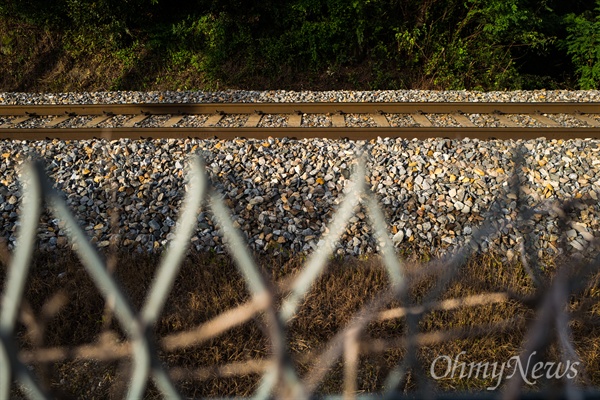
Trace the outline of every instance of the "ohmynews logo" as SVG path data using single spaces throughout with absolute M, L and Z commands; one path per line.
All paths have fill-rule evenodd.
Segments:
M 459 361 L 460 357 L 467 353 L 463 350 L 453 359 L 449 356 L 445 355 L 439 356 L 433 360 L 430 369 L 431 376 L 437 380 L 445 378 L 468 379 L 484 379 L 493 378 L 496 385 L 487 387 L 487 390 L 494 390 L 498 388 L 505 377 L 509 380 L 518 372 L 526 384 L 533 385 L 544 376 L 548 379 L 561 379 L 565 377 L 568 379 L 575 379 L 578 373 L 577 367 L 581 363 L 568 361 L 564 364 L 561 362 L 538 362 L 532 365 L 531 360 L 536 353 L 535 351 L 529 356 L 525 365 L 519 356 L 514 356 L 504 363 L 475 362 L 467 363 Z M 443 367 L 445 362 L 446 368 L 442 374 L 436 373 L 436 366 Z

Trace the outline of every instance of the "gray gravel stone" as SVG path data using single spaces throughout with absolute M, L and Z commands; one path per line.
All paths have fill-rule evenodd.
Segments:
M 416 246 L 428 251 L 434 249 L 442 252 L 463 245 L 475 233 L 494 201 L 505 195 L 508 201 L 499 212 L 511 223 L 497 236 L 482 244 L 480 249 L 499 250 L 513 259 L 519 250 L 521 234 L 517 230 L 516 195 L 507 192 L 512 150 L 521 145 L 525 146 L 524 189 L 526 203 L 550 206 L 553 202 L 575 197 L 589 197 L 597 200 L 600 187 L 600 140 L 573 140 L 481 141 L 473 139 L 456 140 L 442 139 L 412 140 L 379 138 L 368 141 L 356 141 L 315 139 L 299 141 L 273 138 L 266 140 L 208 140 L 170 139 L 147 141 L 128 140 L 38 141 L 0 141 L 0 234 L 14 249 L 20 199 L 19 166 L 34 152 L 46 160 L 48 173 L 88 235 L 99 246 L 108 246 L 116 228 L 117 246 L 146 251 L 160 251 L 171 240 L 185 190 L 186 157 L 196 152 L 204 156 L 209 177 L 231 211 L 235 226 L 243 231 L 251 249 L 260 252 L 288 252 L 311 251 L 323 235 L 348 187 L 357 156 L 363 151 L 368 153 L 368 186 L 375 193 L 393 231 L 389 234 L 395 246 Z M 400 91 L 357 92 L 190 92 L 143 93 L 125 92 L 46 94 L 0 93 L 0 104 L 61 103 L 181 102 L 398 101 L 600 101 L 600 91 L 465 92 Z M 351 219 L 336 251 L 340 254 L 362 254 L 379 249 L 364 209 Z M 567 232 L 571 251 L 579 251 L 592 241 L 599 226 L 599 205 L 594 205 L 576 210 L 576 224 Z M 223 252 L 224 247 L 211 212 L 206 209 L 198 215 L 196 232 L 189 243 L 197 250 Z M 536 218 L 531 227 L 538 250 L 550 254 L 556 251 L 560 235 L 555 214 Z M 39 246 L 50 249 L 68 245 L 64 225 L 46 212 L 41 218 Z M 303 126 L 326 126 L 331 123 L 327 115 L 305 116 L 301 119 Z M 261 127 L 287 124 L 282 116 L 271 115 L 261 120 Z M 180 126 L 203 126 L 204 116 L 186 116 L 180 122 Z M 388 115 L 391 126 L 411 124 L 410 116 Z M 486 116 L 467 115 L 477 125 L 494 124 Z M 345 115 L 354 124 L 373 124 L 367 117 Z M 547 115 L 561 124 L 576 124 L 571 118 Z M 160 123 L 164 118 L 148 118 L 141 124 L 148 127 Z M 242 124 L 243 118 L 231 117 L 220 124 Z M 514 114 L 514 120 L 524 124 L 538 123 Z M 111 211 L 116 210 L 118 226 L 112 227 Z M 433 124 L 443 124 L 443 116 L 433 116 Z M 88 122 L 72 118 L 74 127 Z

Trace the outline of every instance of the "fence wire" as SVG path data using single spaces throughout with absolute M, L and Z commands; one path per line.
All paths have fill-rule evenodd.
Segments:
M 473 335 L 476 330 L 457 329 L 430 333 L 419 333 L 418 325 L 421 317 L 431 310 L 445 310 L 522 300 L 519 296 L 509 292 L 488 293 L 440 301 L 439 297 L 463 265 L 483 241 L 497 236 L 508 223 L 501 211 L 507 202 L 506 194 L 499 196 L 490 208 L 489 216 L 473 234 L 469 243 L 443 258 L 426 263 L 419 272 L 419 277 L 438 276 L 436 284 L 419 304 L 410 304 L 405 266 L 396 254 L 383 214 L 375 196 L 365 185 L 366 154 L 357 161 L 350 186 L 329 225 L 329 232 L 321 240 L 294 281 L 280 308 L 276 307 L 274 290 L 260 272 L 239 231 L 235 228 L 229 211 L 207 176 L 200 157 L 192 157 L 189 163 L 188 182 L 189 186 L 176 227 L 175 235 L 163 257 L 141 311 L 137 313 L 118 283 L 112 278 L 98 251 L 88 239 L 58 191 L 54 189 L 46 176 L 42 162 L 32 161 L 22 172 L 23 195 L 18 240 L 9 268 L 1 301 L 0 328 L 0 400 L 9 399 L 13 380 L 17 382 L 23 394 L 30 399 L 49 399 L 28 366 L 37 363 L 48 363 L 60 359 L 60 352 L 19 350 L 14 336 L 36 239 L 36 231 L 44 203 L 65 224 L 68 237 L 85 268 L 106 301 L 113 305 L 115 314 L 129 341 L 120 345 L 82 346 L 74 351 L 81 357 L 101 359 L 109 352 L 112 358 L 132 358 L 131 373 L 127 385 L 127 399 L 142 399 L 150 378 L 165 398 L 181 398 L 173 381 L 186 373 L 175 368 L 169 370 L 158 356 L 158 349 L 172 351 L 202 343 L 260 315 L 267 326 L 272 358 L 228 365 L 216 369 L 221 376 L 235 376 L 259 372 L 263 375 L 255 395 L 258 400 L 273 397 L 297 399 L 315 398 L 319 386 L 334 364 L 342 358 L 344 367 L 343 394 L 327 398 L 396 398 L 402 396 L 397 390 L 406 378 L 407 370 L 418 369 L 417 350 L 421 346 Z M 321 354 L 315 354 L 311 368 L 301 376 L 292 363 L 285 328 L 296 314 L 307 292 L 324 272 L 347 223 L 361 202 L 367 211 L 391 286 L 367 303 L 329 343 Z M 222 236 L 252 296 L 251 300 L 214 318 L 195 329 L 171 335 L 159 341 L 152 332 L 172 288 L 196 226 L 196 217 L 200 208 L 210 208 L 217 219 Z M 559 266 L 552 281 L 544 281 L 541 264 L 531 249 L 530 239 L 524 235 L 523 264 L 537 290 L 533 299 L 537 307 L 536 317 L 527 332 L 520 357 L 525 362 L 530 353 L 545 349 L 552 342 L 551 329 L 557 332 L 556 339 L 564 360 L 577 360 L 566 307 L 570 294 L 579 290 L 587 277 L 599 269 L 600 256 L 574 259 L 575 266 L 568 263 Z M 385 394 L 359 395 L 356 387 L 360 353 L 384 351 L 392 346 L 406 347 L 406 355 L 385 379 Z M 516 195 L 520 222 L 525 223 L 535 215 L 557 212 L 563 227 L 568 227 L 567 211 L 578 201 L 543 203 L 533 207 L 527 206 L 520 188 L 519 165 L 524 158 L 517 151 L 515 173 L 508 189 Z M 406 318 L 407 333 L 394 341 L 380 339 L 366 342 L 360 338 L 370 322 Z M 576 400 L 598 394 L 584 390 L 573 381 L 567 380 L 563 397 Z M 526 323 L 520 317 L 499 323 L 480 327 L 482 332 L 502 332 Z M 505 387 L 501 397 L 505 399 L 520 398 L 523 384 L 518 374 Z M 417 397 L 442 398 L 455 395 L 435 394 L 424 379 Z M 404 307 L 382 311 L 392 300 L 400 300 Z M 488 398 L 491 393 L 483 393 L 478 398 Z M 203 371 L 197 371 L 196 377 L 203 378 Z

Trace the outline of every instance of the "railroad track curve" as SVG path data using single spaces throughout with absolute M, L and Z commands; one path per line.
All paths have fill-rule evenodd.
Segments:
M 442 102 L 370 103 L 331 102 L 323 103 L 175 103 L 64 105 L 0 105 L 0 139 L 21 140 L 61 139 L 68 140 L 103 138 L 111 139 L 128 138 L 217 138 L 221 139 L 283 137 L 300 139 L 317 137 L 336 139 L 366 140 L 378 137 L 413 138 L 423 139 L 432 137 L 494 139 L 529 139 L 543 137 L 549 139 L 600 138 L 600 103 L 564 102 L 507 103 L 493 102 Z

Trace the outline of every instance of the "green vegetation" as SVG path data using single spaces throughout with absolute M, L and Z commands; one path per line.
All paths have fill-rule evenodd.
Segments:
M 587 12 L 580 15 L 570 14 L 566 16 L 567 30 L 569 34 L 565 42 L 568 54 L 572 56 L 572 61 L 576 68 L 579 79 L 579 85 L 584 89 L 589 89 L 598 88 L 600 84 L 600 0 L 596 0 L 596 6 L 595 13 Z
M 541 1 L 521 0 L 283 0 L 199 0 L 192 3 L 179 0 L 58 0 L 51 2 L 40 0 L 14 0 L 0 5 L 0 59 L 3 71 L 0 77 L 0 90 L 203 89 L 232 88 L 263 89 L 384 89 L 409 88 L 502 90 L 507 89 L 598 88 L 600 80 L 600 0 L 545 0 Z

